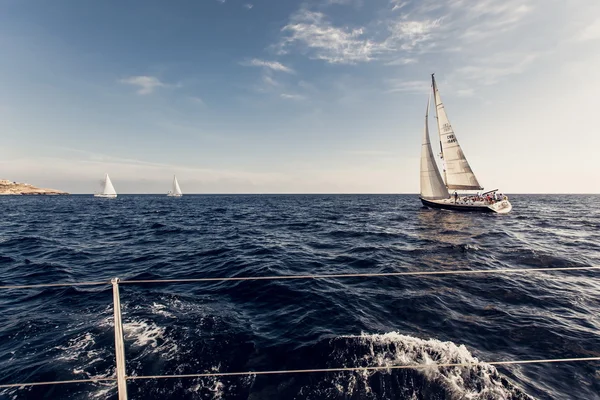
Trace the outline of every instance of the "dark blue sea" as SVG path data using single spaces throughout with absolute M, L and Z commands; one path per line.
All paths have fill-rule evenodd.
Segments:
M 0 285 L 131 279 L 195 278 L 311 274 L 600 266 L 600 195 L 512 195 L 513 212 L 507 215 L 457 213 L 423 209 L 416 195 L 191 195 L 180 197 L 124 195 L 113 201 L 85 196 L 52 197 L 0 196 Z M 127 374 L 133 376 L 344 367 L 584 357 L 600 357 L 600 270 L 559 272 L 259 281 L 221 281 L 180 284 L 121 284 Z M 600 362 L 371 371 L 128 381 L 129 399 L 600 399 Z M 115 374 L 112 289 L 108 286 L 0 290 L 0 384 L 109 377 Z M 116 385 L 109 382 L 0 389 L 0 399 L 117 399 Z

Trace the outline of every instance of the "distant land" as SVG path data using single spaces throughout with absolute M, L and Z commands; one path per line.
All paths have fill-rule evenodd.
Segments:
M 52 189 L 43 188 L 39 188 L 27 183 L 22 183 L 5 180 L 0 180 L 0 195 L 68 195 L 69 193 L 63 191 Z

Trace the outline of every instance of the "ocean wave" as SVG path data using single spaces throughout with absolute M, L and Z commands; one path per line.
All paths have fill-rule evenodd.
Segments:
M 414 369 L 365 370 L 335 373 L 335 377 L 324 379 L 316 385 L 302 388 L 302 395 L 295 395 L 296 399 L 311 398 L 309 394 L 320 395 L 335 395 L 327 398 L 353 398 L 374 399 L 385 398 L 408 399 L 424 398 L 489 400 L 494 399 L 532 399 L 499 372 L 494 366 L 482 363 L 468 351 L 465 346 L 433 339 L 426 340 L 394 332 L 383 334 L 363 334 L 359 336 L 343 336 L 332 339 L 328 344 L 330 351 L 328 358 L 328 367 L 390 367 L 408 365 L 420 366 Z M 470 367 L 437 367 L 438 364 L 478 364 Z

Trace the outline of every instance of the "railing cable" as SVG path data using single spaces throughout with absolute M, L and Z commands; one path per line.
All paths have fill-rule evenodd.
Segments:
M 352 277 L 386 277 L 409 276 L 463 275 L 476 274 L 505 274 L 536 272 L 568 271 L 585 270 L 595 270 L 600 269 L 600 266 L 586 266 L 584 267 L 561 267 L 539 268 L 516 268 L 473 270 L 413 271 L 381 273 L 360 273 L 338 274 L 294 275 L 253 276 L 237 277 L 227 277 L 175 279 L 121 280 L 118 284 L 144 284 L 167 283 L 184 283 L 205 282 L 228 281 L 247 281 L 270 280 L 313 279 L 351 278 Z M 89 282 L 56 283 L 25 285 L 6 285 L 0 286 L 0 289 L 20 289 L 54 287 L 85 286 L 91 286 L 110 285 L 111 281 L 87 281 Z
M 438 271 L 416 271 L 400 272 L 378 273 L 360 273 L 338 274 L 304 275 L 289 275 L 232 277 L 199 278 L 177 279 L 136 280 L 122 280 L 119 284 L 142 284 L 165 283 L 185 283 L 204 282 L 227 281 L 245 281 L 268 280 L 312 279 L 342 278 L 359 277 L 385 277 L 408 276 L 455 275 L 478 274 L 521 273 L 534 272 L 562 271 L 581 270 L 593 270 L 600 269 L 600 266 L 587 266 L 585 267 L 565 267 L 510 269 L 466 270 Z
M 36 288 L 57 287 L 61 287 L 84 286 L 94 286 L 105 285 L 109 285 L 112 283 L 109 281 L 92 281 L 90 282 L 85 282 L 63 283 L 53 283 L 43 284 L 21 285 L 6 285 L 0 286 L 0 289 L 23 289 Z
M 389 370 L 412 369 L 446 368 L 455 367 L 470 367 L 486 365 L 510 365 L 521 364 L 544 363 L 558 363 L 592 361 L 600 361 L 600 357 L 590 357 L 586 358 L 549 359 L 527 360 L 503 361 L 468 363 L 443 363 L 439 364 L 435 363 L 427 364 L 401 365 L 364 367 L 349 367 L 333 368 L 311 369 L 287 370 L 263 371 L 233 372 L 192 374 L 170 375 L 142 376 L 128 376 L 127 380 L 148 379 L 183 378 L 212 377 L 243 376 L 250 375 L 268 375 L 289 374 L 312 373 L 342 372 L 355 371 L 372 371 Z
M 43 382 L 19 383 L 9 384 L 0 384 L 0 388 L 17 388 L 31 386 L 53 385 L 64 384 L 90 383 L 95 383 L 99 382 L 106 381 L 116 382 L 117 378 L 90 378 L 92 379 L 72 380 L 55 381 Z
M 600 357 L 589 357 L 585 358 L 545 359 L 516 360 L 464 363 L 440 363 L 405 365 L 377 366 L 365 367 L 352 367 L 309 369 L 285 370 L 257 371 L 235 372 L 219 372 L 192 374 L 164 375 L 138 376 L 127 376 L 126 380 L 172 379 L 195 378 L 244 376 L 253 375 L 257 376 L 262 375 L 296 374 L 307 373 L 320 373 L 343 372 L 392 370 L 411 369 L 451 368 L 456 367 L 472 367 L 489 365 L 494 366 L 531 364 L 540 363 L 561 363 L 584 362 L 600 361 Z M 0 385 L 0 388 L 17 388 L 21 387 L 60 384 L 95 383 L 105 381 L 117 382 L 117 378 L 94 378 L 96 379 L 74 380 L 47 382 L 4 384 Z

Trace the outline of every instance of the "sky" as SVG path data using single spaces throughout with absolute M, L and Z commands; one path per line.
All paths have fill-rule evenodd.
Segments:
M 0 178 L 79 193 L 98 192 L 103 175 L 108 172 L 118 193 L 167 193 L 175 173 L 184 193 L 418 193 L 421 142 L 431 74 L 435 72 L 438 86 L 455 133 L 480 183 L 487 189 L 499 188 L 506 193 L 600 193 L 599 132 L 594 119 L 600 87 L 600 4 L 599 0 L 191 0 L 97 1 L 85 0 L 0 0 Z

